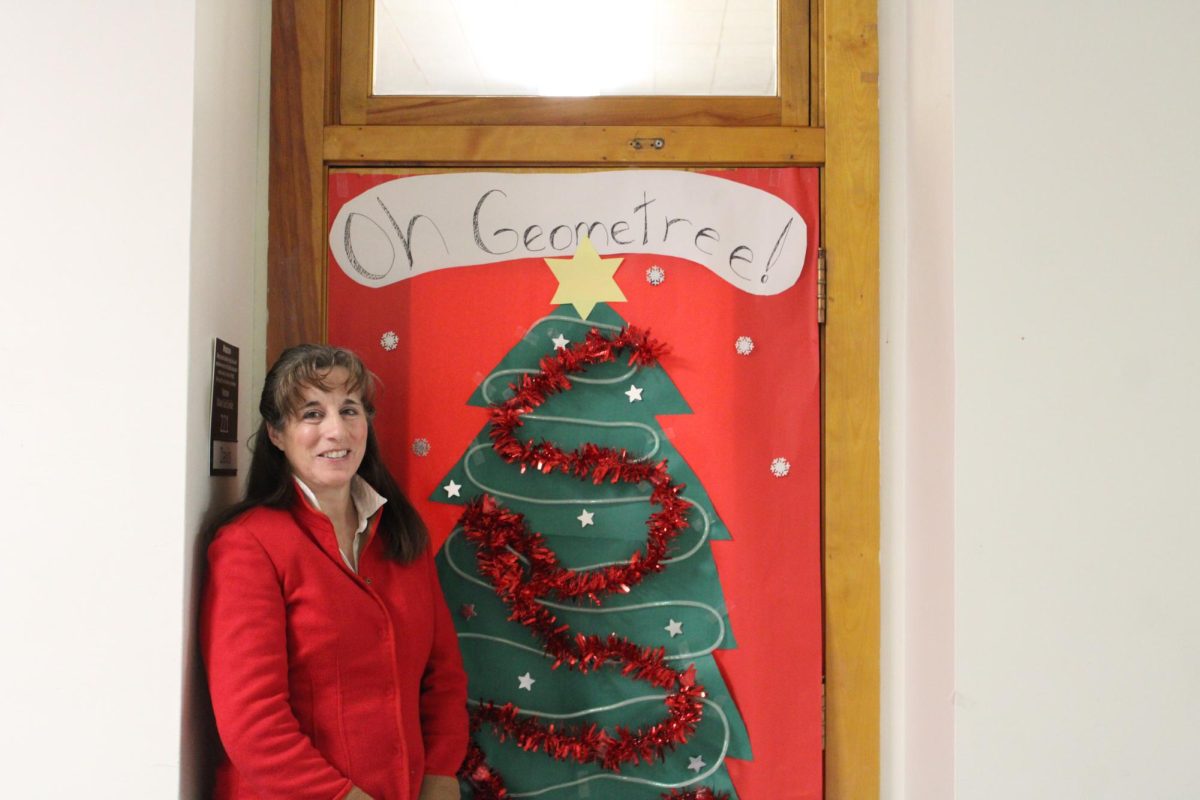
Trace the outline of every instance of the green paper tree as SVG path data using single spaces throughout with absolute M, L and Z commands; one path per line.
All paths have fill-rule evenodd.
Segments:
M 752 757 L 745 725 L 711 654 L 735 645 L 710 542 L 730 538 L 696 475 L 675 449 L 656 417 L 692 412 L 662 367 L 637 368 L 620 359 L 571 375 L 572 389 L 554 396 L 526 417 L 518 438 L 549 441 L 568 451 L 589 442 L 639 455 L 655 464 L 665 459 L 672 477 L 692 504 L 686 529 L 672 542 L 665 568 L 618 596 L 605 596 L 599 606 L 590 602 L 547 603 L 573 633 L 623 636 L 644 647 L 664 647 L 669 665 L 678 671 L 695 666 L 697 681 L 705 687 L 704 716 L 691 737 L 659 761 L 625 766 L 618 772 L 522 749 L 511 739 L 501 742 L 486 725 L 474 737 L 514 798 L 644 800 L 704 786 L 736 797 L 724 759 Z M 509 610 L 477 567 L 474 545 L 456 527 L 438 555 L 439 576 L 454 618 L 469 680 L 469 702 L 509 703 L 549 724 L 594 724 L 609 730 L 650 726 L 665 717 L 664 692 L 608 666 L 586 673 L 553 664 L 530 629 L 508 619 Z M 541 533 L 564 566 L 582 571 L 626 560 L 645 545 L 647 517 L 653 512 L 645 485 L 582 481 L 560 473 L 544 474 L 504 462 L 493 450 L 486 423 L 430 499 L 461 505 L 484 493 L 526 518 L 529 529 Z M 607 304 L 599 304 L 585 321 L 567 304 L 536 322 L 475 390 L 468 403 L 485 407 L 510 396 L 509 385 L 526 373 L 538 372 L 538 362 L 564 343 L 580 343 L 591 328 L 613 334 L 626 324 Z

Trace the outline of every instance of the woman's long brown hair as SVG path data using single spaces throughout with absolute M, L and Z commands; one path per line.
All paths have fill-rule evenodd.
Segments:
M 295 484 L 285 454 L 270 442 L 269 429 L 283 430 L 300 407 L 304 388 L 313 387 L 328 390 L 334 387 L 327 382 L 328 374 L 336 367 L 344 368 L 348 374 L 346 390 L 359 392 L 368 418 L 368 432 L 363 459 L 356 473 L 388 501 L 382 507 L 378 533 L 388 557 L 403 563 L 411 562 L 425 552 L 429 545 L 428 532 L 418 513 L 401 491 L 383 461 L 373 425 L 376 378 L 352 351 L 327 345 L 303 344 L 285 350 L 269 371 L 265 379 L 259 407 L 262 421 L 251 442 L 252 456 L 244 498 L 217 516 L 204 532 L 210 542 L 220 528 L 254 507 L 289 508 L 297 501 Z

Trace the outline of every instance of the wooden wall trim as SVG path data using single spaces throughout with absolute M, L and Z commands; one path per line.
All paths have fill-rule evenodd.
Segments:
M 608 96 L 604 97 L 461 97 L 429 96 L 413 97 L 373 96 L 366 100 L 367 123 L 389 125 L 421 124 L 426 125 L 557 125 L 628 125 L 644 123 L 663 125 L 724 126 L 781 124 L 781 100 L 777 97 Z
M 268 317 L 267 358 L 269 364 L 287 345 L 324 339 L 325 203 L 325 172 L 322 143 L 326 104 L 325 84 L 329 7 L 325 0 L 273 0 L 268 221 Z
M 780 49 L 778 74 L 779 96 L 615 96 L 581 97 L 488 96 L 401 96 L 375 95 L 371 83 L 371 0 L 335 0 L 341 5 L 341 120 L 342 124 L 401 125 L 635 125 L 640 124 L 706 126 L 795 126 L 809 125 L 811 49 L 814 43 L 810 33 L 813 0 L 779 0 L 780 38 L 792 46 Z
M 824 73 L 826 53 L 824 15 L 824 8 L 822 0 L 813 0 L 810 6 L 809 23 L 810 48 L 809 55 L 809 67 L 810 99 L 808 124 L 814 127 L 824 127 L 824 110 L 826 98 L 824 79 Z
M 810 4 L 803 0 L 790 0 L 779 3 L 779 39 L 781 43 L 777 72 L 781 104 L 779 124 L 787 126 L 808 125 L 810 117 L 810 48 L 811 44 L 810 25 L 812 14 Z M 782 47 L 783 42 L 791 43 L 789 47 Z
M 826 41 L 824 70 L 826 139 L 825 196 L 825 244 L 828 256 L 828 310 L 824 341 L 824 536 L 826 619 L 826 797 L 830 800 L 865 800 L 879 797 L 879 637 L 880 615 L 879 572 L 879 169 L 877 13 L 875 0 L 841 0 L 826 3 L 823 10 Z
M 534 164 L 551 165 L 649 165 L 675 168 L 685 165 L 820 165 L 825 159 L 824 130 L 811 128 L 715 128 L 553 126 L 371 126 L 332 126 L 325 128 L 324 157 L 328 163 L 345 164 L 368 163 L 457 163 L 477 166 Z M 661 137 L 665 146 L 656 150 L 651 143 Z M 634 149 L 630 143 L 636 137 L 644 146 Z
M 339 44 L 340 68 L 336 72 L 336 80 L 339 102 L 339 122 L 343 124 L 360 125 L 367 121 L 367 106 L 371 93 L 373 46 L 373 11 L 374 3 L 370 0 L 341 0 L 341 15 L 339 21 L 339 35 L 331 38 Z

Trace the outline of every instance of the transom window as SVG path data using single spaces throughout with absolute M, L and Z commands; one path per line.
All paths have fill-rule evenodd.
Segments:
M 779 11 L 776 0 L 609 0 L 601 4 L 564 0 L 446 0 L 434 3 L 419 0 L 374 0 L 372 95 L 583 96 L 640 95 L 775 96 L 778 90 L 777 48 Z

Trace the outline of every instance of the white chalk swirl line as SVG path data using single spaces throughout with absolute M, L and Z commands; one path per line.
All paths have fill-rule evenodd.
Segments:
M 601 773 L 527 792 L 510 792 L 511 797 L 533 797 L 555 790 L 573 787 L 595 780 L 612 780 L 666 788 L 680 788 L 706 779 L 716 772 L 723 763 L 728 752 L 731 739 L 731 731 L 727 716 L 718 704 L 706 698 L 700 698 L 703 703 L 715 711 L 723 726 L 723 741 L 720 754 L 707 770 L 699 773 L 685 781 L 671 783 L 617 774 Z M 637 703 L 653 702 L 660 703 L 668 696 L 664 693 L 630 698 L 610 705 L 590 708 L 568 713 L 545 712 L 524 708 L 519 709 L 517 713 L 526 716 L 535 716 L 546 719 L 568 719 L 593 715 L 601 712 L 613 710 Z M 487 639 L 522 649 L 538 652 L 532 648 L 495 637 L 477 634 L 459 634 L 471 638 Z M 470 705 L 481 705 L 479 701 L 468 699 Z
M 571 317 L 556 315 L 550 315 L 535 321 L 526 334 L 526 339 L 542 322 L 551 321 L 560 321 L 584 325 L 590 329 L 595 328 L 618 332 L 623 328 L 606 323 L 592 322 Z M 505 375 L 520 375 L 531 374 L 541 371 L 536 368 L 513 368 L 497 371 L 489 375 L 480 387 L 482 396 L 485 402 L 490 404 L 493 400 L 490 395 L 491 384 L 495 379 Z M 608 385 L 620 383 L 637 373 L 638 366 L 634 366 L 625 372 L 615 377 L 604 379 L 587 378 L 582 376 L 575 376 L 569 379 L 583 384 Z M 537 419 L 548 419 L 528 413 L 527 417 Z
M 706 511 L 701 506 L 693 504 L 693 508 L 700 511 L 704 524 L 703 530 L 695 545 L 688 550 L 678 555 L 662 560 L 662 565 L 668 565 L 684 561 L 697 553 L 707 540 L 711 527 L 710 519 Z M 586 571 L 611 566 L 631 563 L 631 559 L 627 559 L 580 566 L 567 566 L 566 568 L 576 571 Z M 511 547 L 507 547 L 510 551 L 515 553 L 521 560 L 528 564 L 527 559 Z M 455 528 L 447 539 L 447 541 L 462 530 L 461 526 Z M 684 494 L 683 499 L 692 502 Z M 634 498 L 645 500 L 649 498 Z
M 724 726 L 724 739 L 720 756 L 707 770 L 686 781 L 673 783 L 602 773 L 528 792 L 510 793 L 512 797 L 531 797 L 597 780 L 613 780 L 667 788 L 680 788 L 703 780 L 715 773 L 723 762 L 730 743 L 730 727 L 724 710 L 711 700 L 702 697 L 702 701 L 716 711 Z M 719 632 L 715 644 L 701 651 L 665 656 L 665 661 L 692 658 L 712 653 L 724 638 L 725 624 L 719 613 L 709 605 L 693 601 L 665 601 L 610 608 L 585 608 L 538 600 L 543 605 L 568 612 L 599 613 L 617 613 L 653 607 L 678 606 L 700 608 L 711 614 L 717 622 Z M 600 499 L 545 500 L 507 493 L 485 485 L 473 475 L 468 459 L 474 453 L 491 448 L 491 444 L 478 444 L 469 449 L 463 459 L 464 470 L 469 480 L 479 488 L 499 497 L 544 505 L 583 504 L 619 504 L 651 500 L 650 497 Z M 584 426 L 641 428 L 651 436 L 654 445 L 639 461 L 649 460 L 660 450 L 662 440 L 654 429 L 642 423 L 609 422 L 527 413 L 524 418 Z M 564 719 L 592 714 L 650 700 L 661 702 L 665 695 L 650 695 L 569 714 L 557 714 L 522 710 L 518 713 L 548 718 Z M 621 331 L 619 326 L 551 314 L 536 321 L 526 334 L 530 333 L 542 322 L 553 320 L 585 325 L 589 328 Z M 502 369 L 490 374 L 480 387 L 484 402 L 491 403 L 490 390 L 493 381 L 501 376 L 533 374 L 540 369 Z M 448 565 L 465 580 L 488 589 L 494 587 L 461 569 L 454 560 L 448 541 L 463 530 L 458 526 L 448 538 L 445 549 Z M 664 564 L 675 563 L 694 555 L 706 541 L 711 527 L 709 516 L 703 507 L 693 504 L 704 518 L 704 531 L 698 542 L 690 551 L 673 558 L 664 560 Z M 458 633 L 458 637 L 490 640 L 550 658 L 543 650 L 486 634 Z M 621 383 L 636 373 L 638 367 L 633 367 L 614 378 L 598 379 L 575 376 L 570 379 L 581 384 L 608 385 Z M 584 570 L 630 562 L 626 560 L 596 564 L 575 569 Z M 478 701 L 468 700 L 469 704 L 478 705 Z
M 684 652 L 663 657 L 668 661 L 691 659 L 711 654 L 719 647 L 725 636 L 726 624 L 721 614 L 715 607 L 698 601 L 684 600 L 665 600 L 622 606 L 598 607 L 586 607 L 564 604 L 538 598 L 535 602 L 560 611 L 593 614 L 613 614 L 629 611 L 638 611 L 648 608 L 682 607 L 699 609 L 711 615 L 715 621 L 717 633 L 715 639 L 711 645 L 695 652 Z M 478 577 L 470 574 L 460 567 L 454 559 L 448 540 L 444 549 L 447 562 L 451 569 L 468 582 L 490 590 L 495 590 L 492 586 Z M 482 634 L 458 634 L 470 638 L 487 638 L 502 642 L 550 657 L 541 650 L 523 645 L 500 637 L 486 636 Z M 460 532 L 462 528 L 456 528 L 451 537 Z

